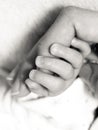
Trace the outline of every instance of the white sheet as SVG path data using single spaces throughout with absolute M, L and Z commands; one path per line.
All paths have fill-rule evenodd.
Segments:
M 0 130 L 88 130 L 88 128 L 93 119 L 93 112 L 96 107 L 97 107 L 97 103 L 96 99 L 94 99 L 89 91 L 87 92 L 85 89 L 85 87 L 80 79 L 77 79 L 72 86 L 68 89 L 62 94 L 56 97 L 52 97 L 38 100 L 34 101 L 35 100 L 29 101 L 20 101 L 22 100 L 17 101 L 17 102 L 11 99 L 11 97 L 10 92 L 7 93 L 5 97 L 1 102 L 0 100 Z

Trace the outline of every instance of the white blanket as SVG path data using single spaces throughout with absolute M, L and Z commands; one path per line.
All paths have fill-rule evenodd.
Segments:
M 88 130 L 89 127 L 93 119 L 93 113 L 96 107 L 97 107 L 97 103 L 96 99 L 94 99 L 92 95 L 87 89 L 84 85 L 82 81 L 79 79 L 77 79 L 71 87 L 67 89 L 64 93 L 60 95 L 55 97 L 51 97 L 37 100 L 21 101 L 22 100 L 17 101 L 17 102 L 11 99 L 11 96 L 9 91 L 1 102 L 0 100 L 0 130 Z

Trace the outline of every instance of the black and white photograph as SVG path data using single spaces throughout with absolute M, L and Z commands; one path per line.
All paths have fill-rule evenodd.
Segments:
M 0 130 L 98 130 L 98 0 L 0 0 Z

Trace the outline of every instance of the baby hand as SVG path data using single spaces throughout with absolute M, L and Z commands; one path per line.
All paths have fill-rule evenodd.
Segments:
M 83 63 L 84 58 L 90 53 L 90 48 L 88 44 L 88 43 L 85 42 L 77 39 L 74 39 L 71 44 L 72 48 L 67 47 L 62 44 L 55 43 L 51 45 L 50 49 L 51 57 L 47 56 L 38 56 L 36 60 L 36 64 L 39 69 L 33 70 L 30 72 L 29 77 L 25 82 L 31 91 L 35 92 L 36 93 L 41 96 L 53 96 L 57 95 L 61 93 L 70 86 L 75 79 L 78 75 L 80 70 Z M 49 70 L 48 71 L 52 73 L 47 73 L 41 70 Z

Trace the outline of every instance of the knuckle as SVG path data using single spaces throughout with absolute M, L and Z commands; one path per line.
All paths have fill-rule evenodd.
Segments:
M 66 6 L 68 7 L 64 7 L 63 12 L 63 13 L 69 15 L 67 16 L 71 16 L 77 12 L 77 7 L 73 6 Z
M 64 81 L 63 80 L 59 80 L 55 87 L 53 87 L 53 89 L 49 91 L 49 96 L 54 96 L 58 95 L 64 91 Z
M 45 60 L 44 58 L 43 66 L 47 69 L 52 67 L 55 62 L 54 60 L 50 58 L 46 58 Z
M 76 67 L 80 67 L 82 65 L 83 61 L 83 56 L 80 54 L 78 54 L 77 59 L 77 63 L 76 61 L 77 65 Z
M 78 68 L 82 65 L 83 61 L 83 56 L 80 52 L 76 51 L 74 51 L 73 54 L 74 61 L 73 59 L 74 63 L 73 67 L 74 65 L 74 68 Z
M 57 63 L 59 65 L 60 64 L 58 59 L 56 58 L 47 58 L 46 62 L 45 63 L 48 68 L 53 68 L 51 69 L 56 68 Z
M 54 61 L 52 62 L 51 60 L 47 60 L 46 65 L 48 66 L 52 66 L 54 64 L 52 63 L 56 63 Z
M 65 9 L 65 10 L 73 12 L 73 10 L 76 10 L 76 7 L 74 6 L 68 6 L 63 8 Z
M 89 47 L 88 46 L 85 56 L 88 56 L 91 52 L 91 48 Z
M 53 59 L 45 57 L 43 57 L 40 61 L 40 67 L 41 65 L 43 69 L 44 66 L 45 68 L 49 67 L 53 65 L 54 61 Z
M 65 76 L 65 79 L 69 79 L 73 77 L 74 73 L 72 66 L 69 64 L 67 67 L 65 74 L 66 72 Z
M 56 91 L 57 89 L 57 92 L 62 90 L 62 89 L 64 86 L 64 80 L 59 80 L 57 87 Z

